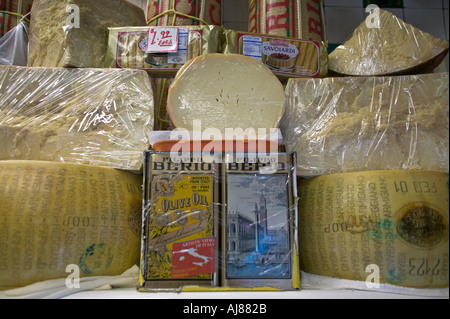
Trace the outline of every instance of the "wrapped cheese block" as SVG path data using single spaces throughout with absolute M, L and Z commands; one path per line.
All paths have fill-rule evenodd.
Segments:
M 112 69 L 33 68 L 23 67 L 0 67 L 0 160 L 31 160 L 58 161 L 103 166 L 135 171 L 142 170 L 142 152 L 148 148 L 148 131 L 153 130 L 154 112 L 153 91 L 148 75 L 145 71 Z
M 425 73 L 433 70 L 443 60 L 449 49 L 449 42 L 439 39 L 408 24 L 389 12 L 377 9 L 368 16 L 368 20 L 361 23 L 356 29 L 351 37 L 344 43 L 336 48 L 329 56 L 329 69 L 339 74 L 362 76 Z
M 448 171 L 449 163 L 449 73 L 433 73 L 420 75 L 383 77 L 345 77 L 318 79 L 290 79 L 286 88 L 286 111 L 281 124 L 281 130 L 286 148 L 289 152 L 298 151 L 297 175 L 309 176 L 352 171 L 406 169 L 422 169 Z
M 195 125 L 194 121 L 198 121 L 203 129 L 212 128 L 221 133 L 225 133 L 227 128 L 233 129 L 238 128 L 245 130 L 249 129 L 254 132 L 258 132 L 258 128 L 265 129 L 277 128 L 284 111 L 284 90 L 281 83 L 268 67 L 253 58 L 237 54 L 209 54 L 204 56 L 200 56 L 189 61 L 178 72 L 168 92 L 167 111 L 175 127 L 192 131 Z
M 221 0 L 200 0 L 196 1 L 188 0 L 148 0 L 147 5 L 146 18 L 149 25 L 156 25 L 160 26 L 171 25 L 181 26 L 192 25 L 201 25 L 202 21 L 207 24 L 220 26 L 222 24 L 221 19 Z M 184 14 L 175 16 L 173 12 L 166 12 L 169 10 L 174 10 L 179 13 Z
M 60 278 L 66 278 L 70 275 L 82 277 L 93 276 L 110 276 L 119 275 L 139 262 L 141 223 L 142 197 L 141 192 L 142 176 L 115 169 L 74 164 L 39 161 L 17 161 L 0 161 L 0 261 L 0 290 L 28 285 L 36 282 Z M 78 271 L 72 273 L 66 269 Z
M 184 63 L 189 60 L 200 55 L 219 52 L 221 44 L 222 27 L 213 25 L 201 26 L 186 26 L 176 27 L 178 34 L 178 43 L 176 51 L 172 52 L 157 52 L 147 53 L 147 45 L 149 37 L 149 30 L 152 29 L 159 34 L 161 32 L 160 27 L 132 27 L 108 28 L 108 43 L 104 67 L 133 68 L 147 70 L 151 76 L 174 76 Z
M 34 0 L 31 16 L 29 46 L 29 57 L 28 66 L 61 67 L 101 67 L 104 59 L 106 48 L 107 27 L 134 26 L 145 26 L 145 15 L 143 10 L 127 1 L 123 0 Z

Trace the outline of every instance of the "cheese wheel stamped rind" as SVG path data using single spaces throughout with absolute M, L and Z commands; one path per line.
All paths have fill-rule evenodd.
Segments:
M 66 267 L 78 267 L 80 276 L 110 276 L 119 275 L 139 262 L 141 227 L 142 196 L 141 192 L 142 176 L 115 169 L 74 164 L 38 161 L 0 161 L 0 289 L 8 289 L 25 286 L 36 282 L 67 277 Z
M 437 288 L 448 287 L 449 279 L 449 180 L 447 173 L 421 170 L 395 171 L 370 171 L 324 175 L 299 181 L 299 229 L 300 269 L 308 273 L 351 280 L 367 281 L 372 272 L 366 272 L 366 267 L 376 265 L 379 270 L 379 283 L 383 283 L 414 288 Z

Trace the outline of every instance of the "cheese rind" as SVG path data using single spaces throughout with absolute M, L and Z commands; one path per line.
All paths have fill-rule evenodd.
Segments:
M 0 161 L 0 257 L 1 261 L 0 282 L 0 289 L 6 289 L 28 285 L 40 281 L 67 277 L 71 274 L 65 272 L 68 265 L 78 266 L 80 277 L 118 275 L 139 262 L 142 199 L 141 190 L 142 176 L 114 169 L 73 164 L 37 161 Z
M 424 73 L 429 69 L 419 69 L 427 67 L 432 70 L 447 54 L 450 42 L 439 39 L 408 24 L 389 12 L 379 9 L 379 20 L 375 15 L 378 9 L 373 14 L 373 18 L 380 22 L 378 27 L 367 21 L 362 22 L 355 30 L 351 38 L 331 52 L 329 56 L 329 69 L 340 74 L 361 76 Z M 368 20 L 373 19 L 369 15 Z
M 168 92 L 167 109 L 172 121 L 177 128 L 184 128 L 191 132 L 194 128 L 194 120 L 200 120 L 202 128 L 214 128 L 223 134 L 227 128 L 240 128 L 244 130 L 251 129 L 258 133 L 258 128 L 268 129 L 277 128 L 284 111 L 284 90 L 282 84 L 265 65 L 253 58 L 235 54 L 210 54 L 189 60 L 178 72 Z
M 306 273 L 351 280 L 365 281 L 369 284 L 386 284 L 417 288 L 439 288 L 448 287 L 449 283 L 448 265 L 449 261 L 449 208 L 448 175 L 442 172 L 419 170 L 394 170 L 388 171 L 356 172 L 325 175 L 300 180 L 298 187 L 299 195 L 299 241 L 300 269 Z
M 0 150 L 0 160 L 34 160 L 57 161 L 103 166 L 138 171 L 142 169 L 142 152 L 148 148 L 148 131 L 153 130 L 154 112 L 153 91 L 148 75 L 145 71 L 135 70 L 103 69 L 46 68 L 7 67 L 0 67 L 0 139 L 2 143 Z
M 32 7 L 30 29 L 28 66 L 59 67 L 76 67 L 95 68 L 102 67 L 106 49 L 107 27 L 136 26 L 146 26 L 144 10 L 125 0 L 35 0 Z
M 287 107 L 280 127 L 287 151 L 299 153 L 297 165 L 297 175 L 309 176 L 352 171 L 391 169 L 423 169 L 448 171 L 449 159 L 449 78 L 447 73 L 408 76 L 380 77 L 347 77 L 316 79 L 290 79 L 286 88 Z

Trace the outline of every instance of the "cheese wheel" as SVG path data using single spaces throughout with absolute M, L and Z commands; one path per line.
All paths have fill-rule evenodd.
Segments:
M 345 173 L 318 176 L 310 179 L 302 179 L 299 183 L 299 243 L 300 267 L 302 271 L 318 275 L 354 280 L 371 281 L 378 277 L 379 282 L 400 286 L 418 288 L 428 288 L 449 287 L 449 208 L 448 175 L 442 172 L 417 170 L 411 171 L 395 170 Z
M 430 72 L 443 60 L 449 49 L 449 42 L 435 37 L 408 24 L 389 12 L 381 9 L 375 9 L 355 30 L 352 36 L 344 43 L 336 48 L 329 56 L 329 69 L 334 72 L 345 75 L 367 76 L 374 75 L 417 74 Z
M 71 274 L 65 271 L 68 266 L 78 266 L 80 277 L 110 275 L 119 275 L 139 262 L 142 197 L 141 192 L 142 176 L 114 169 L 75 164 L 33 161 L 0 161 L 0 289 L 20 287 L 37 282 L 51 279 L 66 278 Z
M 204 56 L 200 56 L 189 61 L 178 72 L 168 92 L 167 107 L 168 113 L 175 127 L 194 131 L 194 120 L 200 120 L 202 129 L 214 128 L 224 133 L 227 128 L 233 129 L 238 128 L 245 130 L 258 132 L 258 128 L 265 129 L 276 128 L 284 112 L 284 90 L 280 81 L 265 65 L 253 58 L 237 54 L 209 54 Z

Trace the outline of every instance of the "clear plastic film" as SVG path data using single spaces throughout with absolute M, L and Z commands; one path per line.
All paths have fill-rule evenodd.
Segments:
M 171 120 L 176 128 L 191 131 L 205 131 L 209 129 L 212 134 L 223 136 L 227 131 L 232 132 L 238 129 L 250 136 L 255 136 L 261 132 L 265 135 L 269 129 L 277 128 L 284 111 L 284 89 L 281 83 L 268 67 L 255 59 L 237 54 L 208 54 L 191 60 L 180 69 L 169 89 L 167 101 L 167 110 Z
M 277 153 L 219 153 L 215 161 L 208 160 L 203 152 L 189 152 L 181 155 L 177 152 L 150 151 L 145 153 L 143 221 L 139 291 L 159 291 L 166 290 L 183 291 L 232 289 L 292 290 L 299 288 L 299 270 L 298 265 L 296 185 L 295 170 L 295 154 Z
M 310 176 L 351 171 L 409 169 L 428 169 L 448 172 L 449 162 L 449 80 L 448 73 L 387 77 L 347 77 L 316 79 L 290 79 L 286 88 L 287 106 L 280 126 L 287 152 L 296 151 L 298 155 L 297 174 L 301 176 Z
M 102 67 L 106 49 L 107 27 L 136 26 L 146 26 L 144 10 L 124 0 L 104 0 L 100 1 L 78 0 L 36 0 L 33 4 L 31 16 L 28 66 L 59 67 L 76 67 L 97 68 Z
M 178 44 L 176 52 L 168 52 L 146 53 L 150 27 L 132 27 L 108 28 L 108 43 L 104 67 L 126 68 L 130 68 L 147 70 L 152 76 L 174 76 L 177 72 L 186 62 L 195 57 L 211 53 L 215 53 L 220 51 L 222 27 L 212 25 L 203 26 L 185 26 L 177 27 L 178 37 Z
M 7 67 L 0 67 L 0 160 L 29 160 L 58 161 L 102 166 L 134 171 L 140 171 L 142 167 L 142 152 L 149 148 L 147 132 L 153 130 L 154 120 L 154 104 L 152 87 L 147 73 L 139 70 L 47 68 Z
M 450 42 L 439 39 L 408 24 L 389 12 L 376 8 L 355 30 L 352 36 L 344 43 L 336 48 L 329 56 L 329 70 L 339 74 L 361 76 L 384 75 L 424 73 L 431 71 L 438 66 L 448 52 Z

